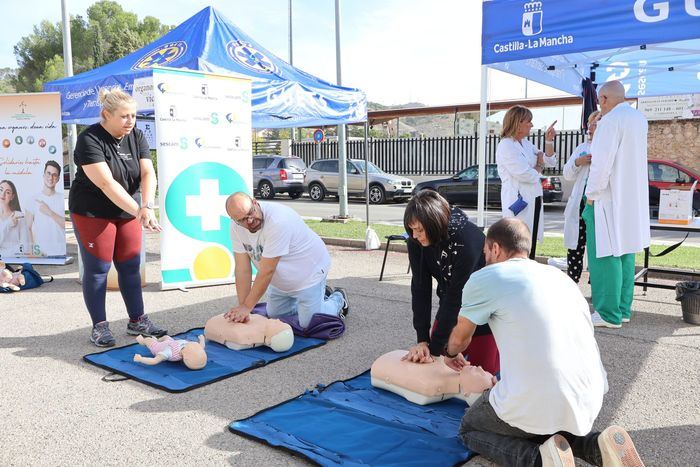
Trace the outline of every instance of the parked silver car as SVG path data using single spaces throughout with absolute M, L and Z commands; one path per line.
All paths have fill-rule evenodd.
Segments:
M 275 155 L 257 155 L 253 157 L 253 183 L 255 194 L 261 198 L 266 199 L 272 199 L 278 193 L 288 193 L 292 199 L 300 198 L 304 191 L 304 174 L 306 170 L 306 166 L 303 160 L 297 157 L 290 157 Z
M 385 172 L 372 163 L 368 163 L 369 201 L 374 204 L 381 204 L 388 200 L 401 200 L 410 198 L 414 185 L 412 180 Z M 315 201 L 322 201 L 326 195 L 337 195 L 338 189 L 338 159 L 323 159 L 312 162 L 306 172 L 305 185 L 311 199 Z M 365 164 L 364 160 L 347 159 L 347 186 L 348 196 L 365 197 L 365 175 L 364 170 Z

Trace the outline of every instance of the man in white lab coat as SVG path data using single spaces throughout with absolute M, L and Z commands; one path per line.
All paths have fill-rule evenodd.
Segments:
M 603 84 L 599 91 L 599 100 L 603 116 L 598 125 L 595 138 L 591 145 L 592 160 L 585 192 L 587 203 L 582 216 L 586 223 L 587 245 L 593 305 L 596 313 L 592 317 L 594 325 L 617 328 L 630 320 L 634 283 L 635 253 L 650 245 L 647 161 L 647 140 L 648 124 L 642 113 L 625 103 L 624 87 L 618 80 Z

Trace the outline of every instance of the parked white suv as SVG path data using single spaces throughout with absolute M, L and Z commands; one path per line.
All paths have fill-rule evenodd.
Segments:
M 403 177 L 386 173 L 372 163 L 368 163 L 369 201 L 373 204 L 381 204 L 388 200 L 402 201 L 410 198 L 414 185 L 413 180 Z M 322 201 L 326 195 L 337 195 L 339 179 L 338 159 L 323 159 L 312 162 L 306 171 L 304 185 L 311 199 L 315 201 Z M 364 171 L 365 161 L 357 159 L 347 159 L 347 186 L 348 196 L 365 197 L 365 175 Z

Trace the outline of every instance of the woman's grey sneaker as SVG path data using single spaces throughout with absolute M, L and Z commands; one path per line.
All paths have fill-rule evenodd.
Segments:
M 343 303 L 344 303 L 339 315 L 340 319 L 345 319 L 347 316 L 349 312 L 349 305 L 347 293 L 345 289 L 343 288 L 338 288 L 340 287 L 332 289 L 334 292 L 338 292 L 342 297 L 343 299 Z
M 112 334 L 109 328 L 109 324 L 107 321 L 103 321 L 94 325 L 92 329 L 90 339 L 92 343 L 99 347 L 111 347 L 115 345 L 115 339 Z
M 130 321 L 127 325 L 127 334 L 134 335 L 139 335 L 157 337 L 161 337 L 167 334 L 167 330 L 162 329 L 156 325 L 144 314 L 138 321 L 134 322 Z

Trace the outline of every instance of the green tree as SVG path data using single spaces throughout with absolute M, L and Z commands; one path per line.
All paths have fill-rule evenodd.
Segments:
M 16 92 L 13 82 L 16 74 L 16 70 L 9 68 L 0 68 L 0 93 L 12 93 Z
M 108 0 L 103 0 L 92 5 L 87 12 L 87 20 L 80 16 L 72 17 L 70 23 L 74 73 L 77 74 L 103 65 L 118 59 L 157 39 L 173 28 L 162 24 L 157 18 L 147 17 L 140 21 L 134 13 L 124 11 L 119 3 Z M 13 48 L 19 67 L 11 84 L 20 92 L 41 91 L 45 82 L 63 77 L 63 53 L 61 24 L 44 21 L 33 27 L 33 33 L 22 38 Z
M 96 68 L 104 64 L 108 63 L 105 57 L 104 44 L 104 39 L 101 26 L 96 23 L 93 29 L 94 31 L 93 56 L 93 62 Z

